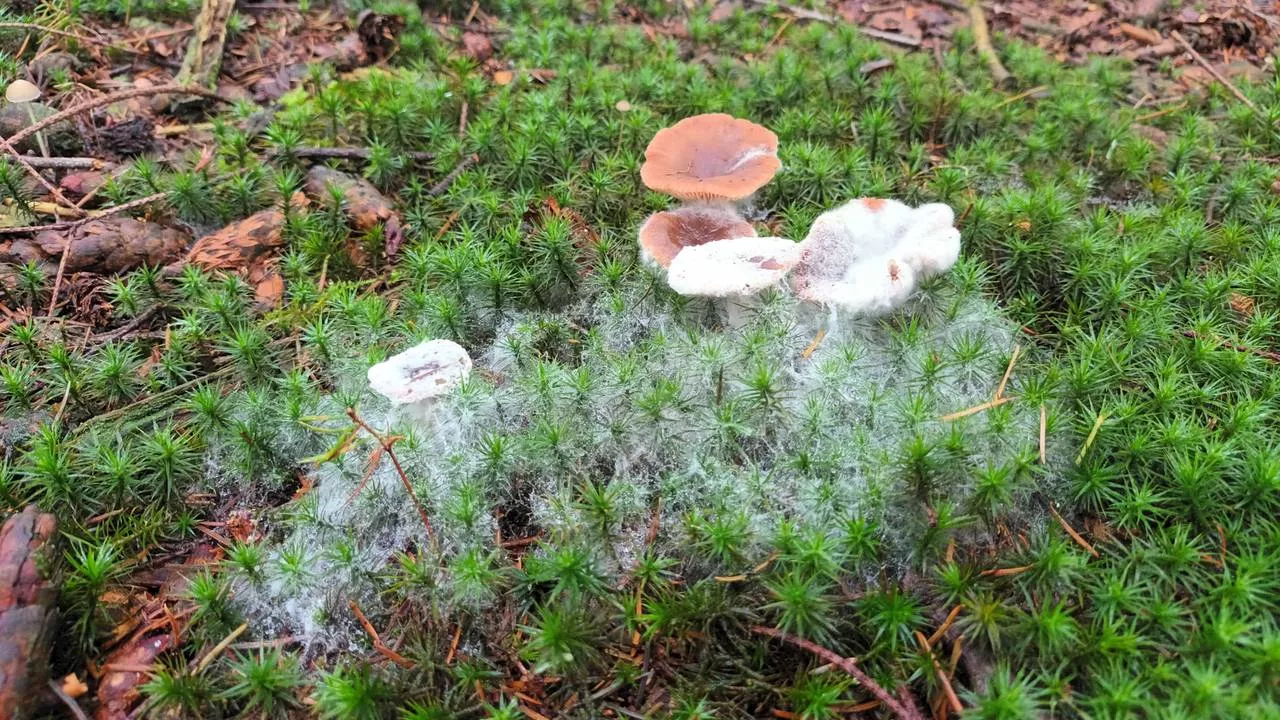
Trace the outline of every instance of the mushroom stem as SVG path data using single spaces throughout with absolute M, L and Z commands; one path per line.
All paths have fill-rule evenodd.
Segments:
M 39 131 L 34 134 L 43 158 L 50 158 L 49 148 L 42 132 Z M 30 103 L 26 103 L 26 111 L 28 116 L 33 126 L 37 122 L 33 108 Z

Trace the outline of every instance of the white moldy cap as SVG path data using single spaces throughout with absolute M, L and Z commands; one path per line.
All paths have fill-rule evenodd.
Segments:
M 791 240 L 777 237 L 739 237 L 684 248 L 672 261 L 668 271 L 668 283 L 673 290 L 683 295 L 723 297 L 752 295 L 779 282 L 800 259 L 800 246 Z
M 371 388 L 397 405 L 413 404 L 433 399 L 450 391 L 457 386 L 469 375 L 472 365 L 471 358 L 461 346 L 449 340 L 438 339 L 423 342 L 369 368 L 367 375 Z
M 860 198 L 819 216 L 802 245 L 802 257 L 795 274 L 794 284 L 798 295 L 807 300 L 868 314 L 882 313 L 900 306 L 912 295 L 921 280 L 948 270 L 958 259 L 960 248 L 960 232 L 953 226 L 954 214 L 950 207 L 940 204 L 928 204 L 914 209 L 898 201 L 876 198 Z

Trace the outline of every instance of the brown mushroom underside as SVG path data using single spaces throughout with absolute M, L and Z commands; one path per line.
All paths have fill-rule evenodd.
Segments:
M 765 127 L 725 114 L 705 114 L 687 118 L 657 133 L 647 147 L 640 177 L 647 187 L 680 199 L 719 202 L 743 200 L 769 182 L 780 167 L 777 136 Z
M 715 207 L 691 207 L 656 213 L 649 218 L 640 229 L 639 240 L 643 249 L 662 267 L 669 267 L 673 259 L 683 248 L 731 238 L 755 236 L 757 232 L 750 223 L 733 211 Z

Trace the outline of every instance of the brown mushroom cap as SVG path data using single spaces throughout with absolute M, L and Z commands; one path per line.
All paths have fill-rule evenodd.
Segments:
M 716 207 L 687 207 L 671 211 L 658 212 L 650 216 L 640 228 L 639 241 L 643 252 L 658 265 L 665 268 L 670 267 L 672 261 L 683 248 L 738 237 L 755 237 L 756 231 L 750 223 L 732 210 Z
M 743 200 L 771 180 L 781 166 L 777 156 L 778 138 L 773 132 L 760 125 L 725 114 L 704 114 L 687 118 L 657 133 L 646 148 L 645 161 L 641 168 L 641 180 L 648 188 L 680 199 L 718 202 Z

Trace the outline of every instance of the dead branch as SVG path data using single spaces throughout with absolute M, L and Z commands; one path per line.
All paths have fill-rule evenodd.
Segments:
M 972 31 L 977 52 L 987 64 L 995 85 L 999 87 L 1008 84 L 1013 77 L 1002 64 L 996 52 L 991 40 L 989 27 L 984 10 L 978 0 L 968 0 L 967 7 Z
M 924 715 L 911 698 L 900 700 L 886 690 L 868 675 L 851 659 L 845 658 L 830 650 L 810 641 L 774 628 L 762 626 L 753 626 L 752 632 L 774 638 L 809 652 L 839 668 L 855 679 L 895 715 L 902 720 L 924 720 Z
M 103 95 L 72 106 L 48 116 L 16 133 L 7 139 L 8 143 L 15 146 L 37 133 L 84 112 L 125 100 L 141 97 L 164 94 L 186 94 L 195 95 L 224 102 L 231 102 L 220 97 L 217 93 L 198 87 L 175 84 L 167 84 L 144 88 L 133 88 Z
M 329 148 L 323 147 L 299 147 L 286 151 L 276 151 L 275 156 L 279 157 L 287 154 L 300 159 L 353 159 L 368 160 L 372 154 L 371 149 L 366 147 Z M 434 153 L 414 151 L 400 154 L 416 162 L 431 161 L 434 157 Z
M 1214 79 L 1226 88 L 1239 100 L 1247 106 L 1256 114 L 1265 119 L 1265 116 L 1259 108 L 1233 84 L 1215 68 L 1202 56 L 1193 47 L 1177 30 L 1171 31 L 1171 37 L 1183 47 L 1199 65 L 1203 67 Z
M 446 176 L 429 190 L 429 195 L 433 197 L 441 195 L 446 192 L 456 179 L 464 172 L 479 161 L 478 155 L 472 154 L 463 160 Z
M 811 20 L 834 25 L 843 22 L 836 17 L 802 7 L 774 2 L 770 0 L 749 0 L 752 4 L 768 7 L 775 7 L 799 19 Z M 921 40 L 916 38 L 899 33 L 878 30 L 873 28 L 858 26 L 858 31 L 867 36 L 902 47 L 917 48 L 921 46 Z
M 360 417 L 354 408 L 347 408 L 346 412 L 351 419 L 367 432 L 381 445 L 383 450 L 391 460 L 396 471 L 406 491 L 410 497 L 425 527 L 429 539 L 434 542 L 435 538 L 433 528 L 428 515 L 413 489 L 412 485 L 398 460 L 393 448 L 394 443 L 377 432 Z
M 47 158 L 35 156 L 22 156 L 22 159 L 32 167 L 39 169 L 72 170 L 81 170 L 90 169 L 97 170 L 106 167 L 107 163 L 101 159 L 86 157 L 53 157 Z

